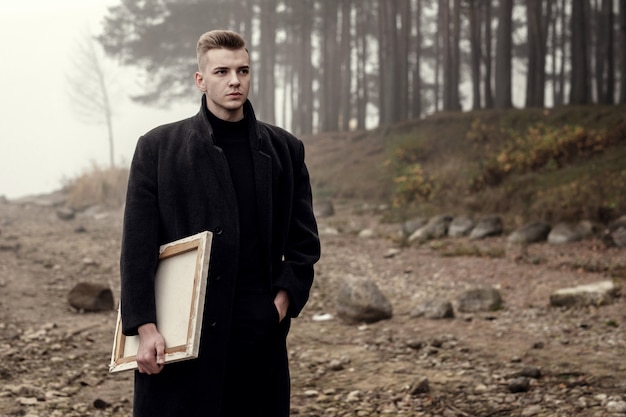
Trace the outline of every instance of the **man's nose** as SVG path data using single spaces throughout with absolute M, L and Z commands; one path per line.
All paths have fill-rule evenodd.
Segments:
M 229 81 L 229 85 L 234 86 L 236 86 L 240 84 L 239 76 L 236 72 L 232 74 Z

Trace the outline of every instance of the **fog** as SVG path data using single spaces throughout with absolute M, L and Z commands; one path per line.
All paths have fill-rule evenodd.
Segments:
M 70 104 L 65 77 L 72 73 L 71 54 L 75 52 L 75 43 L 89 31 L 97 34 L 108 6 L 115 4 L 117 0 L 35 0 L 27 2 L 14 2 L 10 5 L 4 5 L 0 17 L 0 50 L 2 54 L 0 71 L 0 195 L 12 199 L 28 195 L 51 192 L 61 188 L 64 182 L 91 168 L 94 164 L 108 166 L 109 154 L 107 131 L 104 125 L 87 125 L 80 120 Z M 163 110 L 138 106 L 121 94 L 113 102 L 114 114 L 113 125 L 115 141 L 115 158 L 118 165 L 128 164 L 138 137 L 156 125 L 185 117 L 197 111 L 198 105 L 194 104 Z M 132 75 L 119 68 L 117 80 L 124 91 L 132 82 Z

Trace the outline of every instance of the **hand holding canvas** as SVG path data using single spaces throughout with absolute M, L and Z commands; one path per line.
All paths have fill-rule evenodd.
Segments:
M 158 374 L 163 368 L 165 361 L 165 340 L 159 331 L 154 323 L 148 323 L 141 326 L 138 329 L 140 340 L 137 355 L 137 362 L 139 373 L 145 373 L 149 375 L 154 374 Z

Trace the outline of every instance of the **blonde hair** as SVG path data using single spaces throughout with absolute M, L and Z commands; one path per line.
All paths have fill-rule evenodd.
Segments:
M 217 49 L 222 48 L 231 50 L 242 49 L 242 48 L 247 50 L 245 41 L 241 35 L 236 32 L 228 30 L 212 30 L 201 35 L 197 43 L 196 51 L 199 71 L 202 71 L 203 69 L 206 52 L 212 49 Z

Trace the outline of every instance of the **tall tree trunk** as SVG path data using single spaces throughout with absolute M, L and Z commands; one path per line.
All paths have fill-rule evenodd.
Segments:
M 451 40 L 452 36 L 450 26 L 450 13 L 449 0 L 439 0 L 439 11 L 441 18 L 441 29 L 439 33 L 441 37 L 441 41 L 443 60 L 443 110 L 446 111 L 453 110 L 453 95 L 452 91 L 453 85 L 453 62 Z
M 341 105 L 340 114 L 340 127 L 342 131 L 348 131 L 350 128 L 350 121 L 352 116 L 351 93 L 352 74 L 351 61 L 351 45 L 352 41 L 351 26 L 351 16 L 352 0 L 340 0 L 341 12 L 341 39 L 340 44 L 341 52 L 339 56 L 341 57 L 341 86 L 339 91 L 340 95 L 338 99 Z
M 484 90 L 484 107 L 490 109 L 494 107 L 494 100 L 492 86 L 492 69 L 493 65 L 492 48 L 492 0 L 485 0 L 483 3 L 483 30 L 484 53 L 483 66 L 485 67 L 483 84 Z
M 422 90 L 421 75 L 422 47 L 421 23 L 422 17 L 422 0 L 416 0 L 416 6 L 414 15 L 415 19 L 414 23 L 415 31 L 415 37 L 413 42 L 415 59 L 412 75 L 412 105 L 411 109 L 412 111 L 411 115 L 413 118 L 417 118 L 421 117 L 422 110 L 421 91 Z
M 461 0 L 454 0 L 453 2 L 454 6 L 452 24 L 451 53 L 451 66 L 451 88 L 450 92 L 451 106 L 451 110 L 461 110 L 460 95 L 460 73 L 461 61 L 460 46 L 461 42 L 460 38 L 461 28 Z
M 320 125 L 322 131 L 338 131 L 338 115 L 339 107 L 336 95 L 341 74 L 339 70 L 338 61 L 337 28 L 338 11 L 335 3 L 329 2 L 322 2 L 322 12 L 323 26 L 322 33 L 323 51 L 322 55 L 323 69 L 323 79 L 321 83 L 322 93 L 320 116 L 321 120 Z
M 370 11 L 369 6 L 369 0 L 362 0 L 355 3 L 356 11 L 356 32 L 357 54 L 356 78 L 357 80 L 357 129 L 362 130 L 366 129 L 366 117 L 367 105 L 369 97 L 368 93 L 369 89 L 366 70 L 365 69 L 368 63 L 367 59 L 368 53 L 368 31 Z
M 260 64 L 258 74 L 259 83 L 258 88 L 259 94 L 257 99 L 261 105 L 255 107 L 260 119 L 270 123 L 275 123 L 275 82 L 276 76 L 275 72 L 276 52 L 276 14 L 277 0 L 262 0 L 260 11 L 261 13 L 260 18 L 261 22 L 260 29 Z
M 561 0 L 560 5 L 560 14 L 559 18 L 561 29 L 561 49 L 560 70 L 558 78 L 559 92 L 557 101 L 555 102 L 561 105 L 565 103 L 565 90 L 566 80 L 565 69 L 568 58 L 568 38 L 565 34 L 565 28 L 569 27 L 567 19 L 567 14 L 565 10 L 566 4 L 566 0 Z
M 476 110 L 481 108 L 481 87 L 480 83 L 481 77 L 481 58 L 482 54 L 481 47 L 481 32 L 480 7 L 478 3 L 479 0 L 468 0 L 469 4 L 470 45 L 471 47 L 471 67 L 472 89 L 472 109 Z
M 528 52 L 528 63 L 526 107 L 543 107 L 545 103 L 545 67 L 547 48 L 547 35 L 548 25 L 551 18 L 551 0 L 546 3 L 542 0 L 527 0 Z
M 603 27 L 605 23 L 602 9 L 601 0 L 593 0 L 592 5 L 592 13 L 593 21 L 592 36 L 593 34 L 592 46 L 595 58 L 594 61 L 594 82 L 597 102 L 600 102 L 605 93 L 605 85 L 604 81 L 605 71 L 605 57 L 604 55 L 605 51 L 604 44 L 606 41 L 606 32 Z
M 296 25 L 293 35 L 295 38 L 294 50 L 296 51 L 296 59 L 294 65 L 297 69 L 296 74 L 298 87 L 295 95 L 298 99 L 294 101 L 294 114 L 296 133 L 303 133 L 308 134 L 313 133 L 313 116 L 314 112 L 313 87 L 313 66 L 312 59 L 313 55 L 311 34 L 313 33 L 314 0 L 301 0 L 293 4 Z
M 394 26 L 397 42 L 396 55 L 394 59 L 396 63 L 395 88 L 396 94 L 398 101 L 394 121 L 406 120 L 409 116 L 410 112 L 409 83 L 409 61 L 408 57 L 412 25 L 411 24 L 411 0 L 399 0 L 396 16 L 399 15 L 401 27 Z
M 553 106 L 557 105 L 558 88 L 557 77 L 558 70 L 557 67 L 557 52 L 559 48 L 558 39 L 558 33 L 557 29 L 558 17 L 560 13 L 559 3 L 557 2 L 555 5 L 555 12 L 551 22 L 550 30 L 551 34 L 551 46 L 550 50 L 551 58 L 551 74 L 552 96 L 552 100 Z
M 571 79 L 570 104 L 590 104 L 590 98 L 588 82 L 589 78 L 588 55 L 588 51 L 586 39 L 587 38 L 586 9 L 582 0 L 572 2 L 571 25 L 571 62 L 572 72 Z
M 501 109 L 512 108 L 512 20 L 513 0 L 499 0 L 496 54 L 496 79 L 495 88 L 496 92 L 495 99 L 495 107 Z
M 443 99 L 443 95 L 441 86 L 442 72 L 442 64 L 443 58 L 442 49 L 442 42 L 443 36 L 440 30 L 437 30 L 434 37 L 434 74 L 433 103 L 435 112 L 438 112 L 442 107 L 441 103 Z M 442 2 L 439 0 L 438 3 L 437 24 L 438 28 L 442 28 L 443 24 L 441 9 Z
M 619 104 L 626 104 L 626 53 L 623 48 L 620 49 L 621 53 L 621 60 L 620 81 L 620 85 Z M 626 0 L 619 0 L 619 15 L 620 25 L 619 23 L 621 38 L 619 45 L 626 45 Z
M 603 25 L 597 29 L 603 32 L 603 43 L 596 46 L 603 49 L 603 66 L 604 70 L 601 78 L 603 84 L 602 93 L 598 98 L 601 103 L 610 105 L 614 103 L 615 89 L 615 76 L 614 43 L 614 25 L 613 0 L 603 0 L 601 13 Z
M 395 68 L 400 64 L 396 62 L 397 50 L 398 47 L 396 35 L 396 12 L 397 2 L 384 1 L 379 3 L 379 66 L 380 70 L 379 74 L 380 86 L 379 92 L 380 112 L 380 124 L 384 125 L 392 123 L 396 120 L 398 111 L 398 98 L 393 95 L 397 93 L 395 77 L 397 73 Z

